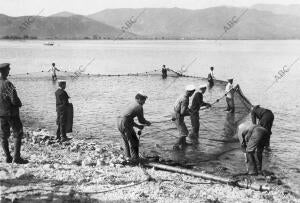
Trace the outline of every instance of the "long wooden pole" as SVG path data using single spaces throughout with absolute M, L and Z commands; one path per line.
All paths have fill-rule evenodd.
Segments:
M 256 183 L 252 183 L 243 181 L 237 181 L 229 178 L 225 178 L 209 174 L 201 172 L 199 172 L 187 169 L 170 166 L 157 163 L 150 163 L 152 162 L 144 164 L 146 165 L 146 166 L 168 171 L 175 172 L 179 173 L 193 176 L 215 181 L 243 188 L 247 188 L 259 191 L 270 191 L 270 187 L 269 186 L 261 185 Z

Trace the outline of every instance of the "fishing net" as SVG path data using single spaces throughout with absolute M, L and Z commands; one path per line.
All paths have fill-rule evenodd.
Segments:
M 146 130 L 148 131 L 143 137 L 143 147 L 145 150 L 147 156 L 159 156 L 166 160 L 170 160 L 175 163 L 191 164 L 205 166 L 201 163 L 205 162 L 208 167 L 209 163 L 213 165 L 220 157 L 227 153 L 230 153 L 234 150 L 238 150 L 234 153 L 225 161 L 231 165 L 237 162 L 241 154 L 239 150 L 240 146 L 237 137 L 237 128 L 242 122 L 249 121 L 249 115 L 251 107 L 251 103 L 243 93 L 240 86 L 236 85 L 233 89 L 234 105 L 235 109 L 234 113 L 226 112 L 227 105 L 225 91 L 226 82 L 223 81 L 216 84 L 204 94 L 204 101 L 213 104 L 211 108 L 200 110 L 200 127 L 199 136 L 195 141 L 194 139 L 188 140 L 189 144 L 174 150 L 174 146 L 181 143 L 180 136 L 173 121 L 161 121 L 161 123 L 155 123 Z M 185 122 L 189 131 L 191 132 L 191 121 L 189 117 L 185 117 Z M 201 80 L 200 83 L 207 82 L 206 78 Z M 191 105 L 193 98 L 192 96 L 190 99 L 190 105 Z M 172 110 L 173 106 L 169 106 L 170 110 Z
M 200 129 L 205 129 L 206 132 L 209 131 L 209 137 L 213 139 L 221 139 L 225 141 L 228 140 L 236 139 L 237 128 L 239 124 L 243 122 L 247 117 L 250 113 L 251 105 L 250 101 L 246 98 L 241 89 L 239 85 L 236 85 L 233 89 L 234 106 L 235 110 L 234 113 L 226 112 L 227 103 L 225 95 L 224 95 L 214 103 L 211 109 L 207 110 L 200 111 Z M 203 134 L 203 132 L 200 131 L 200 134 Z

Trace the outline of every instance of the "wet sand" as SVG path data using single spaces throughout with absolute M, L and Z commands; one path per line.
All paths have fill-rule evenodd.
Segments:
M 54 136 L 45 130 L 34 131 L 30 129 L 26 129 L 25 138 L 23 139 L 22 156 L 29 159 L 30 163 L 26 165 L 5 164 L 3 155 L 0 164 L 0 188 L 1 202 L 96 202 L 125 202 L 129 201 L 146 202 L 300 202 L 295 196 L 282 185 L 271 184 L 271 191 L 260 192 L 249 189 L 244 189 L 212 181 L 185 175 L 136 166 L 124 165 L 125 159 L 123 155 L 123 148 L 118 144 L 102 145 L 83 140 L 72 139 L 72 142 L 61 144 L 54 142 Z

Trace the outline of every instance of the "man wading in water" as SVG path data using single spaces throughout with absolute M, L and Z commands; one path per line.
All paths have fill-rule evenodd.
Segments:
M 180 137 L 178 141 L 174 146 L 173 148 L 175 149 L 179 149 L 180 145 L 182 145 L 186 144 L 186 138 L 188 135 L 188 130 L 184 121 L 184 117 L 186 116 L 190 116 L 191 114 L 191 112 L 189 108 L 188 109 L 189 103 L 189 97 L 191 97 L 195 91 L 195 86 L 193 85 L 188 85 L 187 87 L 186 85 L 186 90 L 185 94 L 178 99 L 177 100 L 174 107 L 174 113 L 172 116 L 172 120 L 175 121 L 176 126 L 178 130 Z
M 199 111 L 202 106 L 210 107 L 212 106 L 208 103 L 205 103 L 203 100 L 203 95 L 205 92 L 207 88 L 206 85 L 201 85 L 199 89 L 201 91 L 197 91 L 194 95 L 192 102 L 191 109 L 190 107 L 191 113 L 190 117 L 192 126 L 192 131 L 189 137 L 192 140 L 197 140 L 199 136 L 199 130 L 200 126 L 199 115 Z
M 56 101 L 57 122 L 57 124 L 58 126 L 56 135 L 57 135 L 56 139 L 59 141 L 64 142 L 69 140 L 71 139 L 66 136 L 66 125 L 68 117 L 67 112 L 67 110 L 69 103 L 68 99 L 70 98 L 65 90 L 66 86 L 66 81 L 64 80 L 59 80 L 58 83 L 59 87 L 55 93 Z
M 22 159 L 20 155 L 21 145 L 21 140 L 23 136 L 23 126 L 19 116 L 19 109 L 22 105 L 22 104 L 17 94 L 16 90 L 14 86 L 11 82 L 6 79 L 9 74 L 10 68 L 10 63 L 5 63 L 0 65 L 0 70 L 1 74 L 0 83 L 0 115 L 1 129 L 0 134 L 2 147 L 5 154 L 7 163 L 13 163 L 12 162 L 19 164 L 27 164 L 29 160 Z M 14 158 L 10 155 L 8 139 L 10 136 L 10 128 L 12 128 L 14 137 Z
M 52 67 L 48 70 L 48 72 L 52 71 L 52 80 L 54 81 L 58 80 L 57 79 L 56 71 L 61 71 L 59 69 L 55 67 L 55 63 L 52 63 Z
M 138 163 L 139 161 L 139 140 L 133 127 L 135 127 L 141 130 L 145 127 L 143 125 L 149 126 L 152 124 L 144 118 L 143 107 L 147 98 L 147 97 L 144 93 L 140 92 L 135 96 L 135 98 L 136 102 L 127 109 L 118 119 L 118 128 L 121 133 L 124 143 L 126 156 L 132 159 L 130 160 L 134 163 Z M 140 125 L 134 122 L 134 117 L 137 117 L 140 124 L 144 124 Z
M 209 88 L 212 88 L 214 86 L 214 82 L 215 78 L 213 71 L 214 71 L 214 67 L 210 67 L 211 72 L 208 74 L 208 78 Z
M 234 97 L 233 82 L 233 78 L 229 78 L 231 79 L 228 79 L 228 84 L 226 86 L 225 92 L 227 105 L 227 109 L 224 111 L 227 111 L 231 113 L 234 113 L 235 110 L 234 105 Z

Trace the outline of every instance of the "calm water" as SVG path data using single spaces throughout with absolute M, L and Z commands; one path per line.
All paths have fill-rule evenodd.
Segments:
M 275 119 L 271 141 L 272 153 L 276 155 L 266 159 L 266 167 L 281 174 L 292 187 L 299 192 L 300 184 L 299 177 L 300 147 L 299 124 L 300 114 L 299 106 L 300 100 L 298 88 L 300 84 L 300 61 L 296 62 L 288 73 L 267 91 L 265 90 L 275 81 L 274 77 L 283 66 L 292 64 L 300 55 L 300 41 L 150 41 L 56 41 L 54 46 L 44 46 L 42 41 L 0 41 L 0 62 L 11 62 L 12 80 L 17 87 L 18 92 L 23 102 L 22 113 L 26 118 L 50 129 L 55 130 L 55 103 L 54 92 L 58 86 L 48 78 L 18 77 L 17 74 L 38 72 L 48 70 L 52 62 L 56 63 L 58 68 L 69 71 L 76 71 L 80 65 L 85 65 L 94 58 L 95 59 L 86 69 L 86 73 L 96 74 L 100 73 L 111 74 L 133 73 L 151 70 L 158 68 L 165 63 L 169 68 L 177 69 L 192 62 L 196 58 L 197 60 L 189 67 L 187 74 L 207 77 L 209 67 L 214 65 L 216 78 L 224 80 L 232 75 L 235 79 L 235 84 L 239 83 L 246 97 L 254 104 L 259 104 L 272 110 L 275 115 Z M 205 112 L 201 112 L 202 119 L 200 144 L 196 148 L 190 147 L 181 152 L 174 152 L 172 148 L 177 134 L 175 127 L 171 122 L 167 122 L 176 98 L 183 93 L 184 85 L 192 83 L 196 85 L 205 82 L 198 79 L 188 78 L 179 78 L 174 83 L 172 78 L 163 81 L 160 77 L 82 77 L 75 81 L 68 81 L 67 90 L 74 105 L 75 114 L 74 127 L 79 133 L 73 136 L 89 137 L 98 142 L 120 142 L 120 137 L 116 127 L 116 117 L 132 102 L 137 91 L 142 89 L 150 96 L 144 107 L 145 117 L 158 123 L 144 130 L 141 140 L 142 149 L 149 153 L 163 154 L 170 158 L 181 160 L 187 160 L 205 168 L 203 162 L 210 160 L 208 166 L 224 165 L 233 173 L 237 173 L 244 169 L 242 155 L 239 150 L 234 150 L 228 153 L 221 153 L 238 147 L 238 143 L 225 143 L 204 139 L 209 138 L 219 139 L 211 136 L 213 131 L 208 126 L 214 121 L 205 116 L 221 110 L 225 103 L 220 103 L 212 110 Z M 211 102 L 224 93 L 221 86 L 206 93 L 206 101 Z M 187 123 L 191 122 L 186 118 Z

